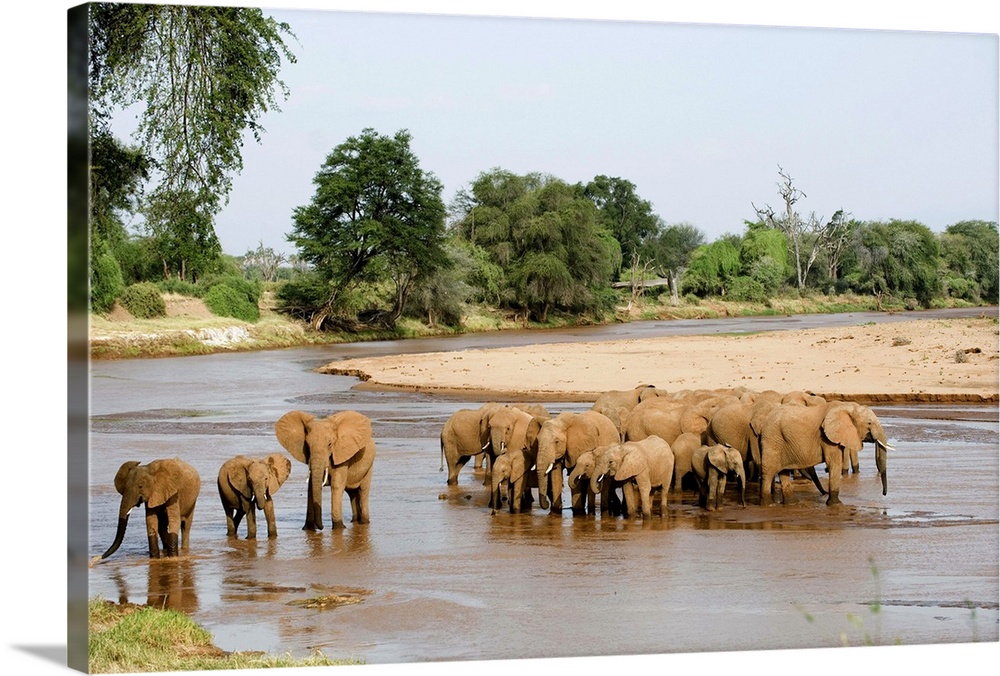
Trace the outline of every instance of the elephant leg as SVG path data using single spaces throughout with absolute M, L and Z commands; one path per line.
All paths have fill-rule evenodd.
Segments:
M 588 505 L 588 495 L 589 489 L 585 489 L 581 487 L 571 488 L 571 508 L 573 516 L 581 516 L 586 514 L 589 508 Z
M 146 508 L 146 518 L 145 516 L 149 555 L 150 558 L 159 558 L 161 554 L 160 549 L 160 540 L 166 532 L 166 523 L 165 514 L 163 519 L 160 518 L 160 513 L 156 510 Z
M 726 487 L 727 479 L 726 475 L 720 473 L 717 484 L 716 499 L 715 504 L 717 509 L 722 507 Z
M 368 524 L 370 520 L 369 501 L 371 481 L 371 469 L 356 489 L 356 500 L 352 502 L 352 514 L 353 522 L 357 524 Z
M 775 473 L 768 468 L 762 465 L 759 484 L 760 486 L 760 506 L 770 506 L 773 504 L 772 493 Z
M 168 532 L 165 537 L 164 544 L 165 555 L 168 557 L 177 557 L 179 553 L 178 544 L 178 533 Z
M 779 475 L 779 481 L 781 489 L 782 504 L 788 504 L 793 501 L 792 491 L 793 491 L 790 472 L 781 472 Z
M 710 467 L 707 478 L 707 494 L 705 507 L 711 511 L 718 508 L 719 499 L 720 483 L 719 472 L 713 468 Z
M 315 507 L 316 499 L 314 499 L 314 495 L 313 483 L 310 476 L 307 480 L 307 505 L 305 523 L 302 530 L 310 531 L 314 531 L 318 530 L 316 522 Z
M 277 537 L 276 520 L 274 510 L 273 500 L 267 500 L 263 508 L 267 526 L 268 538 L 273 538 Z
M 842 471 L 843 456 L 840 452 L 829 453 L 828 467 L 829 469 L 829 486 L 826 504 L 832 506 L 841 504 L 839 497 L 840 486 Z
M 232 525 L 231 532 L 228 528 L 229 524 L 227 523 L 227 535 L 237 536 L 237 530 L 245 515 L 244 511 L 238 507 L 234 510 L 233 518 L 230 520 Z
M 547 483 L 551 504 L 550 509 L 551 513 L 562 513 L 563 470 L 562 462 L 556 462 L 549 474 Z
M 453 463 L 449 461 L 449 474 L 447 482 L 448 485 L 456 485 L 458 482 L 458 476 L 461 470 L 468 462 L 471 456 L 466 455 L 464 456 L 459 456 Z
M 189 548 L 190 527 L 193 520 L 193 513 L 184 518 L 182 518 L 180 523 L 181 545 L 181 549 L 186 550 Z
M 256 509 L 255 505 L 251 504 L 246 515 L 247 525 L 247 539 L 252 540 L 256 539 L 257 530 L 256 515 Z
M 331 499 L 331 527 L 335 529 L 338 528 L 344 528 L 343 515 L 343 500 L 346 481 L 345 471 L 339 471 L 339 468 L 330 473 Z
M 636 484 L 636 489 L 639 495 L 639 506 L 643 519 L 648 521 L 652 517 L 651 508 L 651 487 L 649 481 L 641 481 Z
M 237 523 L 234 520 L 234 515 L 239 513 L 237 511 L 226 506 L 224 511 L 225 511 L 227 531 L 227 536 L 235 536 Z

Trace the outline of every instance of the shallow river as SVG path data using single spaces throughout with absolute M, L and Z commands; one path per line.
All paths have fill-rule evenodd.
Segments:
M 485 336 L 167 359 L 96 362 L 92 366 L 89 557 L 101 554 L 113 538 L 119 498 L 111 481 L 121 462 L 179 456 L 197 467 L 203 482 L 187 556 L 171 561 L 148 560 L 141 515 L 134 515 L 121 550 L 89 570 L 90 595 L 181 609 L 212 632 L 221 649 L 309 654 L 318 648 L 329 656 L 384 663 L 821 647 L 843 645 L 998 641 L 998 475 L 998 412 L 996 406 L 916 406 L 875 408 L 896 450 L 889 456 L 889 495 L 882 496 L 870 445 L 864 447 L 861 474 L 844 479 L 841 507 L 829 510 L 811 484 L 796 482 L 796 503 L 761 509 L 755 495 L 744 510 L 733 504 L 712 515 L 697 508 L 693 491 L 673 495 L 668 516 L 638 523 L 542 513 L 490 515 L 482 476 L 466 465 L 456 486 L 448 487 L 440 468 L 439 432 L 450 413 L 481 402 L 414 394 L 358 391 L 353 378 L 315 374 L 315 368 L 334 359 L 389 352 L 455 349 L 527 342 L 527 335 Z M 282 450 L 273 435 L 273 421 L 294 408 L 321 415 L 349 407 L 372 417 L 378 447 L 371 503 L 371 524 L 329 529 L 329 496 L 324 497 L 325 531 L 304 533 L 306 466 L 293 461 L 292 476 L 275 497 L 279 536 L 273 540 L 228 539 L 215 481 L 221 463 L 235 454 L 262 455 Z M 546 334 L 544 340 L 592 340 L 698 331 L 686 322 L 657 322 Z M 805 328 L 800 318 L 778 318 L 767 324 L 744 320 L 701 323 L 701 332 Z M 893 320 L 897 315 L 851 315 L 806 319 L 806 324 Z M 297 603 L 337 593 L 360 603 L 315 609 Z M 590 405 L 549 402 L 548 411 L 582 410 Z

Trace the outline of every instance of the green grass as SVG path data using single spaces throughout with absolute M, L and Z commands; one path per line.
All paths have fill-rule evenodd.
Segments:
M 271 655 L 260 652 L 245 652 L 227 653 L 213 645 L 211 635 L 185 615 L 176 611 L 125 604 L 117 604 L 98 597 L 89 601 L 89 670 L 93 673 L 149 672 L 164 671 L 219 670 L 312 666 L 332 666 L 363 663 L 355 660 L 334 660 L 318 652 L 309 658 L 295 658 L 290 655 Z

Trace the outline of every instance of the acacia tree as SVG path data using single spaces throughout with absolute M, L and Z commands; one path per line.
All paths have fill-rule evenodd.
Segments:
M 282 60 L 295 61 L 282 36 L 292 36 L 289 25 L 264 16 L 259 8 L 97 3 L 89 6 L 90 54 L 89 62 L 91 138 L 110 131 L 112 110 L 139 104 L 143 106 L 135 136 L 144 155 L 155 165 L 155 183 L 145 215 L 167 273 L 184 274 L 216 259 L 220 251 L 212 220 L 228 199 L 233 176 L 242 170 L 241 146 L 247 129 L 259 143 L 264 130 L 258 119 L 270 109 L 278 109 L 275 90 L 287 98 L 288 90 L 277 74 Z
M 322 297 L 314 298 L 310 312 L 312 324 L 319 330 L 330 320 L 346 311 L 345 293 L 361 282 L 370 281 L 388 282 L 391 288 L 390 310 L 377 314 L 383 324 L 391 325 L 401 314 L 414 284 L 422 277 L 430 276 L 449 262 L 444 247 L 445 207 L 441 197 L 443 186 L 433 174 L 420 170 L 418 159 L 410 148 L 411 135 L 404 129 L 390 137 L 378 134 L 374 129 L 365 128 L 359 136 L 348 138 L 331 152 L 314 178 L 316 191 L 310 203 L 296 208 L 293 217 L 294 227 L 287 239 L 298 247 L 300 257 L 311 265 L 321 281 Z

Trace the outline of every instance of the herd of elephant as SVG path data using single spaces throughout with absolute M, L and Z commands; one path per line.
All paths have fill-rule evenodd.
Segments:
M 349 495 L 354 523 L 369 523 L 369 495 L 376 448 L 370 418 L 348 409 L 321 419 L 301 411 L 289 411 L 275 423 L 275 433 L 279 442 L 291 456 L 309 466 L 305 530 L 323 530 L 321 501 L 323 486 L 330 486 L 332 491 L 331 514 L 333 527 L 343 526 L 343 494 Z M 162 555 L 172 557 L 187 549 L 192 518 L 202 482 L 195 468 L 179 458 L 154 460 L 144 465 L 134 461 L 125 462 L 115 475 L 114 486 L 122 496 L 115 540 L 100 558 L 105 559 L 117 551 L 123 540 L 130 512 L 135 507 L 144 506 L 150 558 L 158 558 Z M 275 453 L 262 458 L 237 456 L 224 462 L 219 471 L 217 485 L 227 524 L 227 535 L 233 536 L 245 516 L 248 539 L 256 539 L 256 511 L 264 510 L 269 539 L 277 536 L 273 497 L 291 473 L 291 462 L 284 454 Z
M 539 508 L 561 514 L 565 471 L 574 515 L 596 514 L 599 504 L 601 516 L 652 517 L 652 498 L 658 491 L 660 515 L 665 514 L 670 489 L 680 490 L 682 480 L 691 473 L 698 483 L 700 506 L 711 510 L 722 506 L 728 476 L 734 476 L 744 505 L 747 476 L 759 478 L 761 505 L 770 505 L 775 477 L 780 479 L 782 501 L 788 502 L 791 489 L 790 472 L 798 470 L 810 477 L 830 505 L 838 504 L 842 472 L 858 471 L 858 454 L 866 440 L 875 444 L 876 466 L 886 495 L 887 434 L 870 408 L 849 401 L 830 401 L 808 392 L 758 392 L 746 389 L 670 392 L 646 385 L 602 394 L 589 410 L 551 415 L 542 405 L 486 403 L 476 409 L 459 409 L 445 423 L 440 434 L 442 471 L 447 463 L 449 486 L 457 483 L 460 469 L 472 458 L 485 459 L 490 510 L 495 514 L 506 500 L 512 514 L 531 508 L 536 490 Z M 353 523 L 369 523 L 369 498 L 376 447 L 369 417 L 347 409 L 321 419 L 301 411 L 289 411 L 275 423 L 275 435 L 286 452 L 309 467 L 305 530 L 323 530 L 322 488 L 331 486 L 331 524 L 343 528 L 343 495 L 349 496 Z M 101 558 L 109 557 L 121 546 L 131 509 L 144 505 L 150 558 L 173 556 L 186 549 L 201 481 L 196 469 L 179 458 L 123 463 L 113 482 L 122 497 L 115 539 Z M 256 539 L 256 511 L 264 510 L 269 538 L 277 536 L 272 498 L 291 473 L 291 460 L 279 452 L 258 459 L 240 455 L 223 463 L 216 479 L 230 537 L 246 517 L 248 539 Z M 824 463 L 829 473 L 828 488 L 821 484 L 814 467 Z
M 537 489 L 539 508 L 561 513 L 564 471 L 567 479 L 573 515 L 600 514 L 651 518 L 653 494 L 659 492 L 660 515 L 665 514 L 670 489 L 680 490 L 682 480 L 690 474 L 696 479 L 701 507 L 711 510 L 721 507 L 728 477 L 735 477 L 743 506 L 748 476 L 759 481 L 761 506 L 773 504 L 774 478 L 779 478 L 782 502 L 790 500 L 792 472 L 798 470 L 811 479 L 830 505 L 838 504 L 842 473 L 859 471 L 858 454 L 864 442 L 874 442 L 876 464 L 884 495 L 887 491 L 886 472 L 887 438 L 881 423 L 869 407 L 846 401 L 832 401 L 808 392 L 753 391 L 746 389 L 670 392 L 646 384 L 633 389 L 604 392 L 586 412 L 551 415 L 540 405 L 485 403 L 479 409 L 460 409 L 446 423 L 441 434 L 442 471 L 447 463 L 449 486 L 457 483 L 460 469 L 472 458 L 483 457 L 493 514 L 506 501 L 512 514 L 530 508 L 534 500 L 530 489 Z M 824 463 L 829 474 L 828 487 L 823 486 L 814 468 Z

